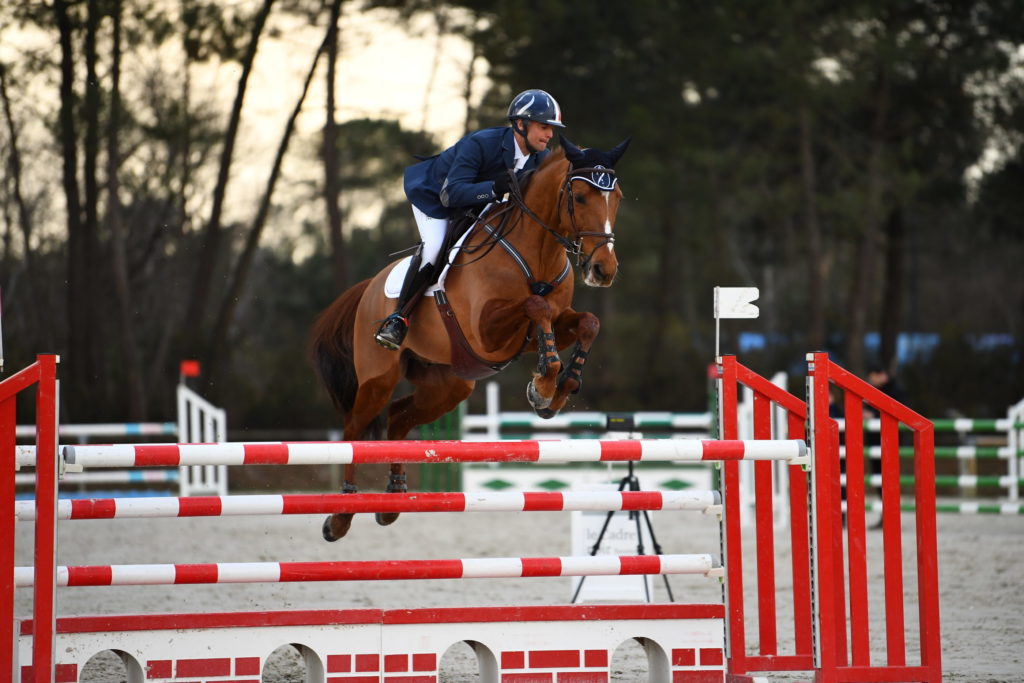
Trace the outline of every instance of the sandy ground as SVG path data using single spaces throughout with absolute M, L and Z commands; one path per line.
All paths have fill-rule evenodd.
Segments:
M 58 540 L 59 563 L 76 565 L 133 563 L 354 560 L 532 556 L 556 556 L 570 553 L 569 515 L 565 513 L 435 513 L 403 516 L 393 527 L 380 528 L 369 515 L 358 516 L 349 537 L 333 545 L 320 540 L 320 516 L 200 518 L 62 522 Z M 938 522 L 944 680 L 985 683 L 1024 681 L 1024 580 L 1024 517 L 942 515 Z M 567 604 L 570 597 L 570 579 L 509 579 L 499 580 L 371 582 L 58 589 L 59 614 L 78 615 L 341 608 Z M 660 513 L 654 517 L 655 531 L 665 553 L 717 553 L 719 533 L 713 518 L 685 513 Z M 868 544 L 874 659 L 885 661 L 880 565 L 881 534 L 869 531 Z M 669 578 L 677 602 L 717 602 L 721 593 L 717 580 L 686 576 Z M 475 663 L 466 644 L 452 647 L 442 661 L 445 681 L 475 680 Z M 275 653 L 273 670 L 263 680 L 278 683 L 300 679 L 301 667 L 285 648 Z M 100 655 L 91 662 L 84 677 L 91 681 L 123 681 L 116 659 Z M 639 645 L 624 643 L 626 665 L 615 680 L 646 680 Z M 30 564 L 32 524 L 21 523 L 18 530 L 18 565 Z M 917 633 L 913 575 L 905 580 L 910 594 L 905 602 L 909 635 Z M 913 559 L 913 523 L 903 514 L 903 552 Z M 788 589 L 785 543 L 779 543 L 779 591 Z M 18 614 L 30 614 L 30 589 L 17 591 Z M 746 601 L 752 618 L 756 612 L 756 586 L 748 579 Z M 780 597 L 780 649 L 786 654 L 785 611 Z M 655 601 L 668 600 L 662 580 L 655 579 Z M 757 627 L 748 626 L 747 643 L 756 648 Z M 751 552 L 745 566 L 753 567 L 753 543 L 747 543 Z M 913 647 L 907 652 L 912 664 L 917 655 Z

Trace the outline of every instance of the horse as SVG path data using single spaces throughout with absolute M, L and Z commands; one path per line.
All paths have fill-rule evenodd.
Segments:
M 508 201 L 492 203 L 456 250 L 442 287 L 433 298 L 423 296 L 411 311 L 411 327 L 399 352 L 383 348 L 374 341 L 374 330 L 394 305 L 385 295 L 385 281 L 399 260 L 342 293 L 316 320 L 310 334 L 310 360 L 344 421 L 344 441 L 380 438 L 384 429 L 382 413 L 403 376 L 413 387 L 413 392 L 392 402 L 387 412 L 386 439 L 404 439 L 413 428 L 433 421 L 455 408 L 472 393 L 476 380 L 497 372 L 525 351 L 532 340 L 537 344 L 538 363 L 527 386 L 527 399 L 538 415 L 550 419 L 582 385 L 582 370 L 600 326 L 597 316 L 572 309 L 574 282 L 569 256 L 575 256 L 586 286 L 610 287 L 618 271 L 613 229 L 622 194 L 614 167 L 629 145 L 629 137 L 611 150 L 581 149 L 562 135 L 560 148 L 550 153 L 523 186 L 513 181 Z M 349 531 L 353 514 L 341 513 L 328 516 L 322 529 L 326 541 L 337 541 Z M 387 492 L 407 492 L 403 464 L 391 464 Z M 357 492 L 355 465 L 347 464 L 344 471 L 343 493 Z M 393 524 L 399 514 L 377 513 L 378 524 Z M 576 343 L 568 364 L 562 364 L 558 352 Z

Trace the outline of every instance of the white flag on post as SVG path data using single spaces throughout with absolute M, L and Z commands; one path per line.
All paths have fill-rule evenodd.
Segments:
M 715 319 L 748 318 L 759 318 L 759 308 L 753 302 L 759 298 L 759 289 L 755 287 L 714 287 L 714 315 Z
M 716 359 L 720 354 L 720 319 L 727 319 L 758 318 L 760 309 L 753 302 L 759 298 L 759 289 L 755 287 L 714 287 L 715 348 Z

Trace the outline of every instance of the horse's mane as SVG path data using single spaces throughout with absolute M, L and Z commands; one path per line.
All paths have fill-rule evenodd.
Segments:
M 546 157 L 541 163 L 537 170 L 540 171 L 552 164 L 560 160 L 565 160 L 566 158 L 564 149 L 560 147 L 548 154 Z

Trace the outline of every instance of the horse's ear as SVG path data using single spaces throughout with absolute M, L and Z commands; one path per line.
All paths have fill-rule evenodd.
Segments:
M 559 134 L 560 145 L 565 152 L 566 158 L 571 162 L 575 162 L 581 159 L 584 155 L 583 151 L 576 145 L 563 135 Z
M 631 136 L 628 137 L 607 153 L 610 161 L 613 167 L 625 152 L 631 141 Z

